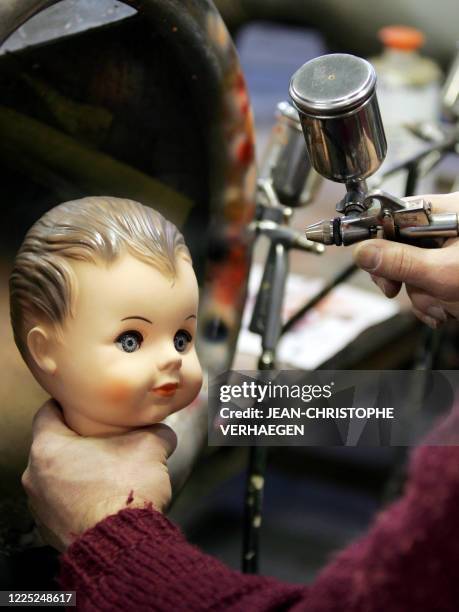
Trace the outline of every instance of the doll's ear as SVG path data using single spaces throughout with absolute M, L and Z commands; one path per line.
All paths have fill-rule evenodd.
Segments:
M 27 337 L 27 345 L 30 353 L 37 366 L 44 372 L 51 375 L 55 373 L 57 368 L 56 362 L 52 355 L 52 350 L 53 338 L 51 338 L 50 334 L 43 326 L 36 326 L 29 331 Z

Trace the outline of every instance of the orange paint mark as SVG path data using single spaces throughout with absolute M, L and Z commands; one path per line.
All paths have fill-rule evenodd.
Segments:
M 245 91 L 246 87 L 245 85 L 245 81 L 243 76 L 242 73 L 239 72 L 236 77 L 236 88 L 240 91 Z
M 247 139 L 239 145 L 237 153 L 237 157 L 238 161 L 244 164 L 249 164 L 253 160 L 254 154 L 254 150 L 252 140 Z
M 221 264 L 212 271 L 213 289 L 213 295 L 215 300 L 219 303 L 228 305 L 236 303 L 240 289 L 244 284 L 248 269 L 248 261 L 244 247 L 241 245 L 233 244 L 225 262 Z
M 241 113 L 244 115 L 248 113 L 249 109 L 249 103 L 247 99 L 244 99 L 242 103 L 241 104 Z

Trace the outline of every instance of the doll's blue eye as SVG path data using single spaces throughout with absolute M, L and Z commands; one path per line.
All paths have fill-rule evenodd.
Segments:
M 129 331 L 123 333 L 117 338 L 116 343 L 117 347 L 121 350 L 125 352 L 130 353 L 134 352 L 139 349 L 143 341 L 143 335 L 136 331 Z
M 175 349 L 179 352 L 183 352 L 187 349 L 188 345 L 192 340 L 192 335 L 187 331 L 182 329 L 178 330 L 174 337 L 174 343 Z

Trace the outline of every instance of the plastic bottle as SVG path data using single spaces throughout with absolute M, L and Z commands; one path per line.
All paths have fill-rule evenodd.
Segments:
M 414 28 L 403 26 L 389 26 L 379 30 L 378 35 L 384 46 L 383 53 L 378 57 L 371 59 L 378 75 L 377 93 L 388 144 L 388 151 L 386 159 L 375 178 L 391 165 L 403 160 L 421 150 L 426 145 L 409 132 L 405 126 L 412 123 L 438 121 L 440 117 L 440 90 L 441 70 L 435 62 L 428 58 L 421 56 L 418 51 L 424 43 L 424 34 Z M 404 193 L 407 172 L 403 171 L 383 181 L 381 188 L 401 197 Z M 416 189 L 416 193 L 425 193 L 432 190 L 434 183 L 433 174 L 420 179 Z

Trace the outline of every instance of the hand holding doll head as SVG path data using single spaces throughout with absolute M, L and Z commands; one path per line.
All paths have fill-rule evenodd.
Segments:
M 29 230 L 18 253 L 10 280 L 11 316 L 16 343 L 25 361 L 37 380 L 61 405 L 68 426 L 81 435 L 109 435 L 156 423 L 190 403 L 199 392 L 202 380 L 201 368 L 195 351 L 196 322 L 198 303 L 198 288 L 189 252 L 178 229 L 157 212 L 134 201 L 107 197 L 92 197 L 65 203 L 49 211 Z

